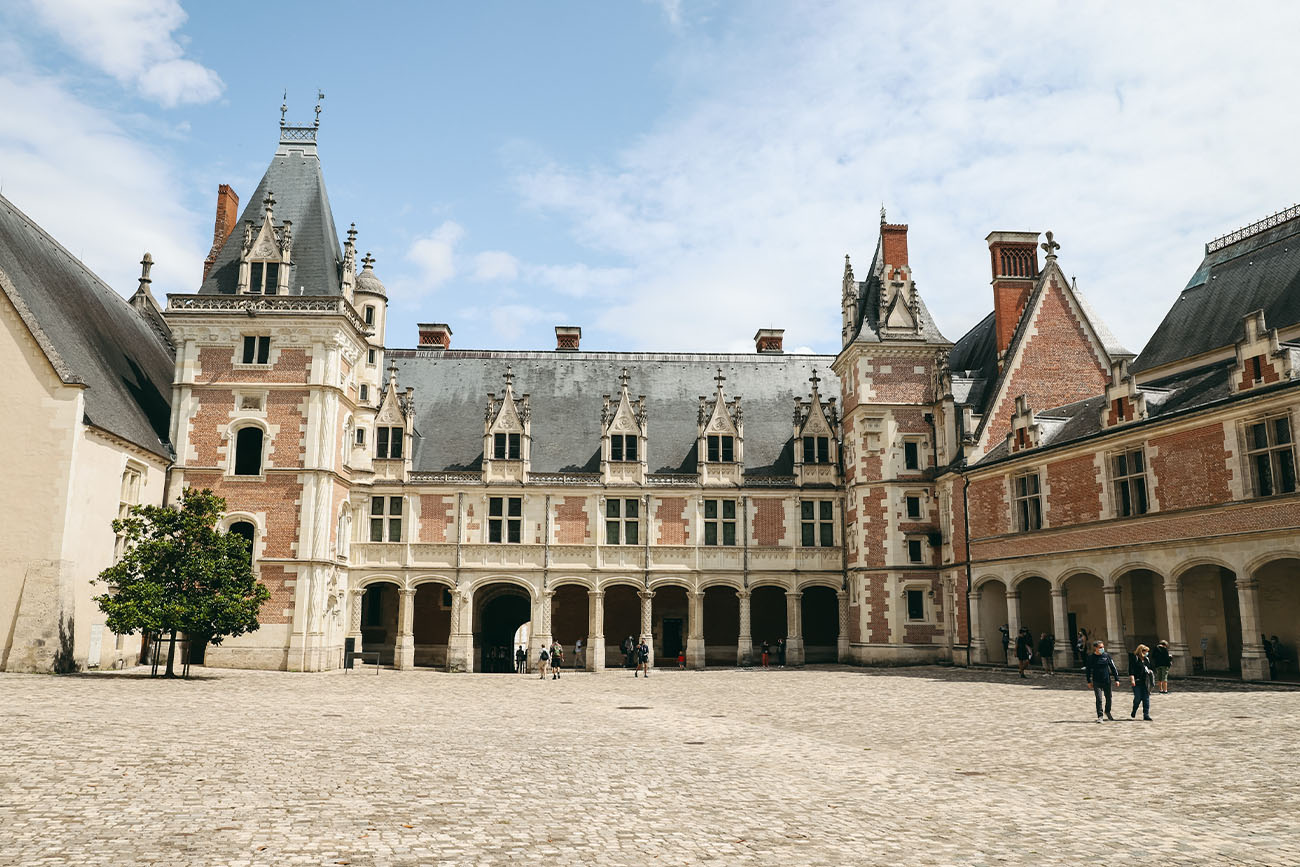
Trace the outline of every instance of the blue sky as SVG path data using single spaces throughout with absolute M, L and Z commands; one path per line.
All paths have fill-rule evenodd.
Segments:
M 337 223 L 355 222 L 391 293 L 389 344 L 413 345 L 416 321 L 449 321 L 457 347 L 552 348 L 555 324 L 581 324 L 586 349 L 750 350 L 758 327 L 786 327 L 787 349 L 838 350 L 841 257 L 850 252 L 861 275 L 871 260 L 882 201 L 892 221 L 908 222 L 914 277 L 942 331 L 955 340 L 992 307 L 985 236 L 991 230 L 1056 230 L 1063 265 L 1123 342 L 1138 350 L 1197 265 L 1205 241 L 1300 199 L 1296 113 L 1288 109 L 1300 58 L 1291 46 L 1300 7 L 1259 3 L 1225 16 L 1222 4 L 953 4 L 630 2 L 388 4 L 50 0 L 0 6 L 0 183 L 5 194 L 124 294 L 133 292 L 141 251 L 154 254 L 155 294 L 194 291 L 209 244 L 217 183 L 250 193 L 274 151 L 281 93 L 288 88 L 290 120 L 310 120 L 317 87 L 326 92 L 319 144 Z

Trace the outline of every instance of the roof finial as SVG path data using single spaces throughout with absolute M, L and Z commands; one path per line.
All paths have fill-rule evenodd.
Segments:
M 398 369 L 394 359 L 387 368 L 390 375 L 390 383 L 396 387 L 397 377 L 397 371 Z
M 286 125 L 287 101 L 287 88 L 286 88 L 283 95 L 281 108 L 280 109 L 281 113 L 280 126 L 283 129 Z
M 1046 233 L 1046 241 L 1040 245 L 1045 252 L 1047 260 L 1056 260 L 1056 255 L 1055 251 L 1059 249 L 1061 245 L 1054 240 L 1053 232 L 1049 229 Z
M 368 251 L 362 260 L 363 269 L 368 270 L 372 270 L 375 262 L 376 261 L 370 252 Z
M 883 226 L 886 222 L 886 210 L 883 200 L 880 211 L 880 222 Z
M 812 390 L 815 395 L 818 389 L 818 384 L 821 379 L 817 374 L 815 367 L 812 371 L 812 375 L 808 380 L 812 385 Z
M 140 263 L 142 267 L 141 275 L 139 279 L 140 288 L 142 289 L 151 283 L 150 272 L 154 262 L 150 253 L 146 251 Z
M 624 367 L 619 377 L 622 390 L 626 390 L 630 379 L 628 368 Z
M 355 226 L 355 222 L 352 222 L 347 233 L 348 243 L 354 245 L 357 235 L 357 231 Z
M 507 370 L 503 377 L 505 381 L 507 389 L 512 389 L 514 376 L 512 366 L 508 365 Z
M 720 368 L 717 369 L 717 374 L 714 378 L 717 384 L 719 392 L 721 392 L 723 388 L 723 382 L 727 379 L 722 373 Z
M 322 108 L 321 103 L 325 97 L 323 91 L 318 88 L 317 103 L 315 107 L 315 119 L 314 126 L 319 127 L 319 120 Z
M 264 210 L 268 217 L 273 213 L 273 209 L 276 203 L 274 196 L 272 191 L 268 189 L 267 193 L 263 200 Z

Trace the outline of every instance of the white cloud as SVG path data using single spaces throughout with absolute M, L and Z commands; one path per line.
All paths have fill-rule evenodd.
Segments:
M 677 77 L 676 102 L 645 135 L 592 167 L 539 162 L 518 179 L 526 203 L 569 222 L 572 235 L 601 258 L 625 263 L 624 285 L 635 288 L 602 307 L 599 321 L 622 345 L 697 349 L 741 344 L 761 325 L 784 327 L 791 343 L 838 349 L 840 271 L 849 251 L 861 276 L 871 260 L 882 199 L 892 221 L 910 222 L 911 260 L 919 287 L 945 335 L 954 340 L 992 307 L 985 236 L 991 229 L 1057 230 L 1063 265 L 1124 343 L 1140 349 L 1198 263 L 1204 240 L 1294 201 L 1300 188 L 1300 167 L 1290 154 L 1300 117 L 1276 108 L 1287 103 L 1300 63 L 1288 40 L 1300 25 L 1300 6 L 1245 6 L 1227 18 L 1212 4 L 1176 7 L 1025 5 L 945 5 L 943 14 L 922 14 L 916 7 L 846 2 L 815 7 L 751 4 L 719 34 L 684 33 L 670 65 Z
M 168 155 L 153 145 L 134 140 L 108 113 L 77 98 L 61 80 L 34 72 L 15 43 L 0 43 L 0 105 L 6 107 L 0 128 L 0 191 L 116 290 L 128 296 L 135 290 L 141 254 L 149 250 L 155 261 L 152 290 L 161 304 L 167 292 L 191 292 L 197 287 L 212 228 L 202 218 L 185 210 L 175 192 L 184 185 Z
M 142 95 L 168 108 L 185 103 L 205 103 L 220 96 L 225 86 L 216 72 L 184 57 L 185 50 L 175 34 L 185 23 L 187 16 L 177 0 L 36 0 L 30 5 L 35 17 L 52 30 L 81 58 L 124 84 L 135 86 Z
M 473 279 L 486 282 L 507 281 L 514 281 L 519 275 L 519 261 L 512 255 L 503 251 L 485 251 L 476 255 L 474 261 Z
M 405 256 L 407 260 L 415 264 L 419 272 L 420 286 L 415 288 L 420 292 L 426 292 L 435 288 L 453 277 L 457 273 L 456 264 L 456 247 L 464 236 L 464 230 L 458 223 L 449 220 L 444 222 L 428 236 L 418 239 L 411 244 Z

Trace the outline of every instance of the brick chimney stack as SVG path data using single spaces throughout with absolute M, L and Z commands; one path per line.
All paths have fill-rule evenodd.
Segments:
M 580 342 L 582 330 L 579 326 L 555 326 L 556 344 L 556 351 L 578 351 L 580 347 Z
M 900 267 L 909 265 L 908 258 L 907 235 L 908 228 L 907 224 L 890 224 L 882 222 L 880 226 L 883 264 L 895 267 Z
M 999 359 L 1007 351 L 1039 272 L 1037 255 L 1039 232 L 991 232 L 986 239 L 990 250 L 994 301 L 996 346 Z
M 221 249 L 233 231 L 238 221 L 238 213 L 239 197 L 228 184 L 220 184 L 218 190 L 212 247 L 204 263 L 203 278 L 206 279 Z
M 449 348 L 452 331 L 449 325 L 444 323 L 419 323 L 417 326 L 419 335 L 418 340 L 419 347 L 424 348 L 445 350 Z
M 783 339 L 784 329 L 759 329 L 754 336 L 756 351 L 761 354 L 783 354 Z

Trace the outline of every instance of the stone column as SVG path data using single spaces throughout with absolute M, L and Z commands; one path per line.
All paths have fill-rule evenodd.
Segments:
M 654 668 L 655 653 L 654 638 L 652 630 L 653 622 L 653 615 L 652 602 L 655 592 L 647 589 L 638 592 L 641 602 L 641 631 L 640 640 L 646 644 L 649 649 L 649 656 L 647 662 L 647 667 Z
M 1181 676 L 1189 676 L 1192 672 L 1192 662 L 1184 630 L 1182 607 L 1182 587 L 1174 578 L 1164 578 L 1169 649 L 1172 656 L 1171 667 L 1172 673 Z
M 686 650 L 686 661 L 688 668 L 695 670 L 703 670 L 706 665 L 706 652 L 703 633 L 704 590 L 690 590 L 688 594 L 689 613 L 688 618 L 688 634 Z
M 751 666 L 753 662 L 753 643 L 751 631 L 751 597 L 748 589 L 738 591 L 739 611 L 739 634 L 737 652 L 737 666 Z
M 472 612 L 468 596 L 461 593 L 457 587 L 451 590 L 452 602 L 447 658 L 447 671 L 452 672 L 467 672 L 473 670 L 473 649 Z M 465 622 L 467 612 L 471 623 L 468 627 Z
M 588 632 L 586 670 L 598 672 L 605 670 L 605 637 L 603 633 L 604 612 L 603 608 L 604 590 L 589 590 L 588 594 L 589 598 L 589 627 Z
M 1006 664 L 1012 664 L 1015 659 L 1016 645 L 1020 627 L 1019 590 L 1007 590 L 1006 595 L 1007 618 L 1006 623 L 1008 628 L 1010 641 L 1005 660 Z
M 987 663 L 988 659 L 985 641 L 983 637 L 980 616 L 980 604 L 982 596 L 982 590 L 973 590 L 968 594 L 969 602 L 969 621 L 968 625 L 971 662 L 976 663 Z
M 787 591 L 786 596 L 787 624 L 786 649 L 786 663 L 791 666 L 802 666 L 805 660 L 804 645 L 802 634 L 802 591 Z
M 1068 635 L 1067 597 L 1065 591 L 1054 586 L 1051 590 L 1051 598 L 1053 617 L 1053 626 L 1056 639 L 1053 663 L 1055 668 L 1062 670 L 1073 667 L 1073 637 Z
M 395 658 L 395 666 L 400 669 L 410 669 L 414 667 L 414 649 L 413 622 L 415 589 L 401 588 L 399 592 L 398 628 L 396 639 Z
M 1257 583 L 1254 578 L 1238 575 L 1236 580 L 1242 636 L 1241 675 L 1243 680 L 1252 681 L 1265 681 L 1271 679 L 1266 653 L 1261 642 L 1260 619 L 1258 604 Z
M 552 603 L 554 592 L 548 589 L 539 591 L 535 601 L 533 623 L 530 638 L 530 662 L 539 658 L 541 647 L 548 647 L 551 643 Z
M 362 634 L 361 629 L 362 603 L 365 592 L 364 588 L 353 588 L 350 594 L 351 604 L 349 615 L 349 624 L 348 637 L 353 638 L 355 651 L 360 652 L 362 648 Z
M 1117 669 L 1122 673 L 1127 673 L 1127 655 L 1122 625 L 1120 608 L 1121 604 L 1119 585 L 1109 585 L 1103 587 L 1106 622 L 1106 639 L 1107 649 L 1115 663 Z
M 847 590 L 841 589 L 837 593 L 838 628 L 837 649 L 837 659 L 841 664 L 850 662 L 849 609 L 849 595 Z

